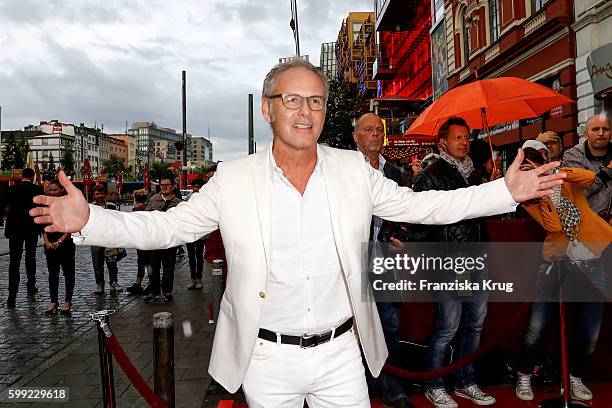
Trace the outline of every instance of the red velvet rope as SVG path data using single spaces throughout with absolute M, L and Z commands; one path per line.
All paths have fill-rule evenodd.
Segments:
M 432 379 L 448 375 L 470 364 L 487 352 L 501 340 L 518 327 L 521 322 L 520 318 L 533 303 L 525 302 L 513 316 L 509 321 L 504 330 L 499 330 L 496 335 L 489 339 L 475 351 L 446 367 L 432 371 L 422 372 L 417 372 L 403 369 L 386 363 L 384 367 L 384 371 L 403 378 L 418 380 Z M 585 280 L 608 301 L 608 297 L 601 289 L 594 285 L 585 271 L 578 267 L 575 269 L 581 272 L 581 277 Z M 534 300 L 546 284 L 547 279 L 542 279 L 535 292 Z
M 114 335 L 110 337 L 105 337 L 105 341 L 108 348 L 111 352 L 117 362 L 133 385 L 150 406 L 154 408 L 167 408 L 166 404 L 158 396 L 150 387 L 140 374 L 136 368 L 131 362 L 115 336 Z
M 424 380 L 442 377 L 452 373 L 470 364 L 487 352 L 503 338 L 516 329 L 521 322 L 522 315 L 526 312 L 532 303 L 523 303 L 517 312 L 513 316 L 509 324 L 505 325 L 505 329 L 497 332 L 496 335 L 486 341 L 486 342 L 473 352 L 460 359 L 448 366 L 440 369 L 424 372 L 418 372 L 406 370 L 386 363 L 384 367 L 384 371 L 403 378 Z

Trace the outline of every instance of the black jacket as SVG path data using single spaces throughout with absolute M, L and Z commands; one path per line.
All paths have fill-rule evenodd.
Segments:
M 5 237 L 10 238 L 25 238 L 40 234 L 42 231 L 43 226 L 34 223 L 32 218 L 29 214 L 29 210 L 34 207 L 33 200 L 34 196 L 44 194 L 43 188 L 28 181 L 23 181 L 18 184 L 9 187 L 8 191 L 4 197 L 0 207 L 0 218 L 3 222 L 5 209 L 8 209 L 5 228 Z
M 475 185 L 481 184 L 482 178 L 478 171 L 474 171 L 470 176 L 467 183 L 456 168 L 444 160 L 440 159 L 425 169 L 416 179 L 413 188 L 414 191 L 418 191 L 439 190 L 448 191 Z M 480 219 L 470 219 L 461 221 L 453 224 L 440 226 L 424 226 L 425 237 L 426 242 L 477 242 L 487 240 L 482 235 L 483 230 Z
M 393 237 L 402 241 L 409 241 L 414 240 L 408 231 L 406 224 L 393 222 L 385 220 L 383 220 L 380 231 L 377 238 L 379 242 L 389 242 L 389 237 Z M 401 169 L 391 163 L 390 161 L 386 161 L 383 170 L 385 177 L 394 181 L 400 186 L 407 186 L 407 178 L 405 173 L 403 173 Z M 373 229 L 371 231 L 370 237 L 372 235 Z

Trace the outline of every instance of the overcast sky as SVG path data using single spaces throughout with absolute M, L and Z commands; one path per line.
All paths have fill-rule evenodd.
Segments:
M 248 93 L 255 93 L 255 136 L 259 150 L 270 142 L 271 134 L 260 113 L 260 94 L 263 77 L 279 58 L 293 55 L 295 50 L 290 26 L 290 0 L 208 0 L 204 1 L 116 0 L 0 0 L 0 105 L 2 109 L 2 129 L 9 130 L 52 119 L 67 123 L 103 124 L 106 133 L 125 132 L 125 122 L 153 121 L 162 126 L 182 130 L 181 107 L 181 70 L 187 70 L 187 132 L 206 136 L 210 124 L 215 160 L 227 160 L 245 155 L 247 150 L 247 121 Z M 301 53 L 310 55 L 312 62 L 319 66 L 320 43 L 335 41 L 343 18 L 351 11 L 368 11 L 373 9 L 373 0 L 298 0 Z

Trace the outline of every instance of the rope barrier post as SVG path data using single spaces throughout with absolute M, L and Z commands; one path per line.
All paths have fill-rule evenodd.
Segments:
M 99 349 L 100 367 L 103 407 L 106 408 L 116 408 L 114 382 L 112 364 L 112 354 L 106 345 L 105 338 L 113 336 L 109 325 L 109 317 L 116 311 L 112 310 L 102 310 L 91 314 L 92 320 L 96 321 L 97 326 Z
M 212 275 L 212 284 L 210 310 L 209 309 L 210 315 L 209 324 L 213 324 L 218 316 L 220 310 L 220 306 L 223 293 L 223 271 L 224 261 L 220 259 L 215 259 L 212 263 L 211 273 Z
M 161 312 L 153 315 L 153 326 L 154 336 L 153 340 L 154 352 L 154 388 L 155 392 L 168 408 L 175 408 L 175 402 L 174 363 L 174 325 L 173 314 L 166 312 Z

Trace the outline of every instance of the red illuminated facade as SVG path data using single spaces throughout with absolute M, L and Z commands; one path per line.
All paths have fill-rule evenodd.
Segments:
M 374 79 L 378 81 L 378 96 L 402 96 L 408 98 L 425 100 L 431 96 L 432 92 L 431 76 L 432 72 L 430 47 L 431 11 L 430 2 L 421 0 L 378 0 L 375 5 L 376 9 L 376 29 L 378 36 L 378 53 L 374 69 Z

